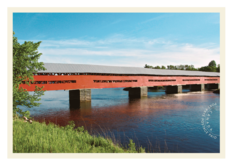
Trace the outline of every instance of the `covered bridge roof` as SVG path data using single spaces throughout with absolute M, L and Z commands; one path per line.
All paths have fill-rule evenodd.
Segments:
M 158 69 L 154 69 L 135 67 L 127 67 L 115 66 L 97 65 L 77 64 L 70 64 L 50 63 L 44 63 L 44 67 L 47 69 L 44 71 L 38 71 L 38 73 L 93 73 L 114 74 L 134 74 L 149 75 L 153 75 L 174 76 L 208 76 L 219 77 L 221 73 L 216 72 L 212 72 L 194 71 L 178 70 Z

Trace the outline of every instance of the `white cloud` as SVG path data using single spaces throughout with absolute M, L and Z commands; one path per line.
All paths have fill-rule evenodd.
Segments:
M 108 64 L 118 65 L 120 64 L 116 62 L 116 58 L 120 60 L 124 58 L 124 61 L 120 61 L 124 64 L 131 66 L 142 66 L 145 64 L 150 64 L 154 66 L 159 65 L 171 65 L 188 64 L 192 64 L 198 67 L 204 66 L 208 64 L 211 60 L 215 60 L 218 65 L 220 63 L 219 52 L 219 48 L 215 48 L 211 49 L 195 47 L 196 46 L 185 44 L 187 45 L 178 46 L 175 48 L 174 46 L 170 49 L 162 51 L 158 51 L 142 49 L 127 49 L 99 50 L 77 49 L 73 48 L 57 49 L 42 49 L 40 50 L 45 56 L 50 57 L 64 57 L 64 56 L 68 57 L 71 62 L 74 62 L 71 60 L 79 57 L 80 60 L 84 61 L 90 56 L 96 56 L 96 60 L 91 60 L 90 64 L 94 64 L 92 62 L 98 62 L 99 57 L 106 57 L 108 60 Z M 63 60 L 59 60 L 61 63 L 66 62 Z M 52 58 L 50 62 L 55 62 Z M 45 59 L 44 61 L 49 62 Z
M 220 62 L 219 51 L 219 47 L 213 43 L 201 44 L 197 46 L 187 43 L 175 43 L 171 41 L 160 38 L 153 39 L 139 38 L 127 38 L 120 34 L 116 34 L 112 36 L 104 39 L 98 40 L 80 40 L 76 39 L 66 40 L 44 40 L 39 48 L 39 52 L 43 53 L 40 60 L 44 62 L 68 63 L 95 64 L 129 66 L 136 66 L 143 67 L 146 63 L 155 66 L 160 65 L 170 65 L 191 64 L 197 67 L 208 65 L 211 60 L 215 60 L 218 65 Z
M 91 48 L 95 47 L 104 48 L 110 47 L 114 48 L 118 47 L 122 48 L 126 46 L 131 47 L 137 47 L 135 48 L 142 47 L 152 47 L 155 45 L 164 45 L 171 44 L 171 42 L 161 38 L 154 39 L 138 38 L 128 38 L 123 36 L 119 34 L 116 34 L 114 35 L 104 39 L 97 40 L 93 39 L 85 40 L 78 39 L 60 40 L 19 40 L 20 43 L 23 43 L 25 41 L 31 41 L 35 42 L 42 41 L 40 48 L 82 48 L 87 47 Z

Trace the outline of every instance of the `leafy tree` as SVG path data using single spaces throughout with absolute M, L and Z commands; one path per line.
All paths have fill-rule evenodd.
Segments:
M 220 64 L 218 64 L 218 67 L 216 69 L 217 72 L 220 72 Z
M 199 71 L 203 71 L 216 72 L 216 67 L 209 66 L 205 66 L 200 68 L 199 67 Z
M 24 80 L 25 84 L 30 85 L 33 81 L 34 80 L 33 75 L 35 72 L 36 74 L 38 70 L 44 70 L 46 69 L 42 66 L 45 65 L 41 62 L 37 62 L 42 54 L 37 51 L 38 48 L 41 42 L 34 43 L 30 41 L 26 41 L 22 44 L 19 43 L 16 37 L 14 37 L 14 31 L 13 34 L 13 113 L 14 115 L 19 114 L 27 116 L 29 116 L 29 111 L 23 111 L 17 106 L 26 106 L 30 108 L 34 106 L 38 106 L 41 104 L 36 102 L 36 101 L 40 101 L 40 96 L 44 94 L 43 87 L 40 87 L 42 88 L 36 86 L 33 95 L 30 95 L 28 91 L 27 90 L 20 87 L 20 85 Z
M 160 69 L 160 66 L 156 66 L 156 67 L 153 68 L 155 69 Z
M 166 67 L 164 66 L 162 66 L 161 69 L 166 69 Z
M 174 70 L 176 68 L 172 65 L 170 65 L 170 69 Z
M 146 64 L 145 65 L 144 69 L 145 68 L 152 68 L 154 67 Z
M 213 59 L 209 64 L 208 66 L 211 67 L 216 67 L 216 63 Z

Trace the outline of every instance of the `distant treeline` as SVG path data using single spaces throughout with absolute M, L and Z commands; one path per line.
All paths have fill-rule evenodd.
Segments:
M 182 70 L 197 71 L 205 71 L 216 72 L 220 72 L 220 64 L 216 65 L 216 63 L 213 59 L 208 65 L 209 66 L 205 66 L 200 68 L 195 68 L 194 65 L 175 65 L 177 66 L 171 65 L 167 65 L 167 69 L 165 66 L 155 66 L 155 67 L 145 64 L 145 67 L 144 68 L 160 69 L 164 69 L 177 70 Z

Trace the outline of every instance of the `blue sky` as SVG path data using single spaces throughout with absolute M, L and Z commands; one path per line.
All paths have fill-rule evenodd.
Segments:
M 88 64 L 143 67 L 147 64 L 155 66 L 188 64 L 197 67 L 208 65 L 211 60 L 215 60 L 218 65 L 220 62 L 220 28 L 219 13 L 13 13 L 13 30 L 20 43 L 27 41 L 42 41 L 38 51 L 42 53 L 40 61 L 51 63 L 65 63 Z

